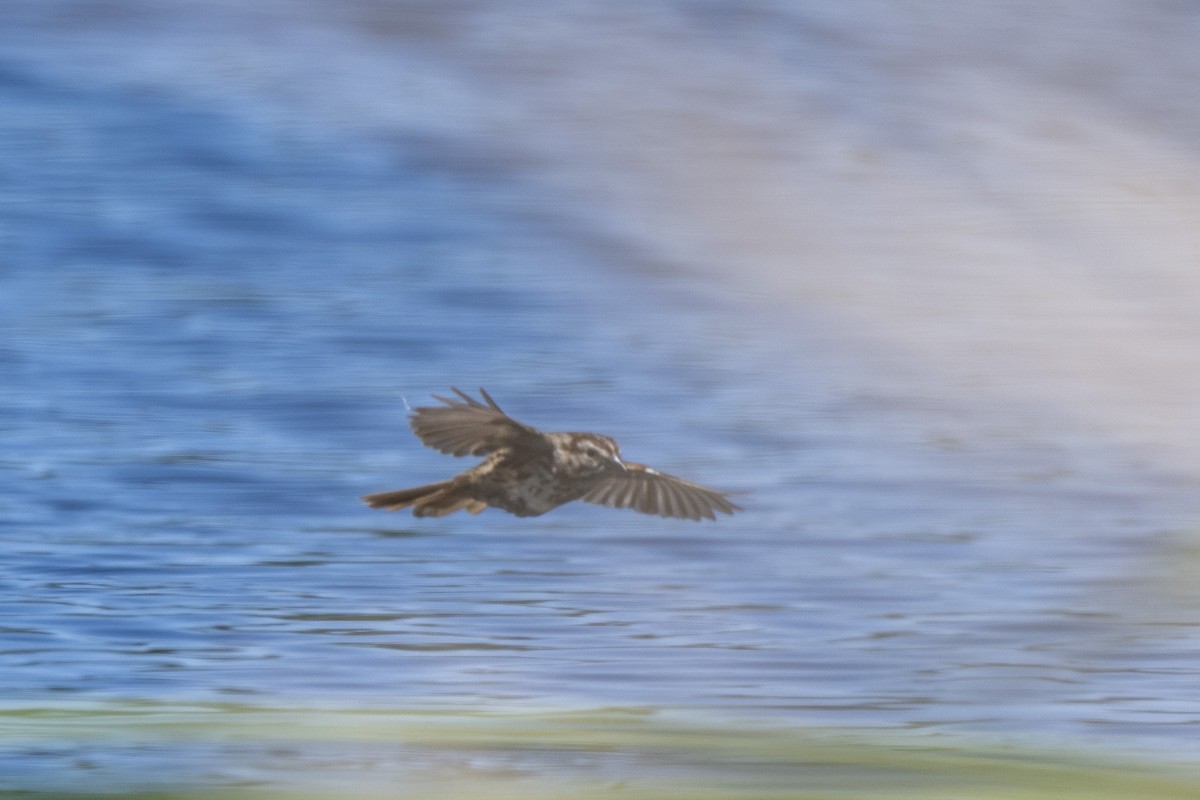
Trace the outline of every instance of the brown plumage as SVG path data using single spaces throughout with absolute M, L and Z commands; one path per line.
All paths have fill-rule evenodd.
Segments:
M 397 510 L 411 507 L 414 517 L 437 517 L 464 510 L 475 515 L 490 505 L 520 516 L 538 516 L 565 503 L 577 500 L 667 517 L 696 520 L 716 518 L 714 512 L 730 514 L 739 509 L 722 492 L 621 459 L 618 445 L 609 437 L 588 433 L 539 431 L 509 418 L 483 389 L 479 391 L 484 403 L 452 387 L 458 399 L 435 396 L 444 406 L 416 408 L 410 420 L 413 431 L 428 446 L 453 456 L 487 456 L 482 463 L 443 482 L 367 495 L 363 499 L 370 507 Z

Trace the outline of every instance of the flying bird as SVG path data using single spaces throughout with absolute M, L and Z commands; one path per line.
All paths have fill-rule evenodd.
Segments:
M 444 405 L 416 408 L 409 419 L 413 432 L 429 447 L 453 456 L 487 456 L 481 463 L 449 479 L 432 484 L 366 495 L 362 498 L 369 506 L 393 511 L 411 507 L 414 517 L 441 517 L 463 509 L 474 515 L 491 506 L 521 517 L 536 517 L 575 499 L 615 508 L 630 508 L 643 513 L 688 520 L 716 519 L 715 512 L 730 514 L 741 509 L 722 492 L 622 459 L 616 441 L 604 435 L 576 432 L 543 432 L 508 417 L 482 387 L 479 391 L 483 402 L 452 386 L 456 399 L 433 395 Z

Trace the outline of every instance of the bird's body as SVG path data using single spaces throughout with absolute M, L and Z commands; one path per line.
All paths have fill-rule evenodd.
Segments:
M 574 432 L 542 432 L 513 420 L 481 389 L 486 405 L 455 388 L 458 399 L 438 398 L 444 406 L 416 408 L 410 422 L 415 433 L 427 446 L 452 455 L 486 455 L 484 462 L 443 482 L 364 496 L 363 500 L 373 507 L 394 510 L 412 507 L 414 516 L 443 516 L 462 509 L 477 514 L 489 505 L 521 517 L 538 516 L 575 499 L 663 516 L 698 520 L 704 518 L 715 519 L 714 511 L 730 514 L 739 509 L 720 492 L 657 471 L 640 464 L 622 461 L 616 442 L 603 435 Z

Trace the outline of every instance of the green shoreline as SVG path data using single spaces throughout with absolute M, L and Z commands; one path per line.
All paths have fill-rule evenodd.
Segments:
M 196 798 L 331 800 L 386 798 L 629 798 L 633 800 L 808 800 L 886 798 L 993 800 L 1013 798 L 1182 800 L 1200 798 L 1200 773 L 1184 764 L 1149 764 L 1105 754 L 996 747 L 950 736 L 874 735 L 835 729 L 701 723 L 634 708 L 552 713 L 489 713 L 377 710 L 293 710 L 234 704 L 166 705 L 137 703 L 128 705 L 11 708 L 0 712 L 0 750 L 32 761 L 47 752 L 81 766 L 49 781 L 0 775 L 0 798 Z M 137 774 L 137 758 L 154 753 L 155 774 Z M 161 765 L 175 762 L 193 774 L 167 774 Z M 105 765 L 105 754 L 114 754 L 115 768 Z

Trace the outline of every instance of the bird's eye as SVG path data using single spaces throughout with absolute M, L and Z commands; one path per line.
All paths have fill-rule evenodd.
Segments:
M 594 443 L 589 442 L 584 444 L 583 453 L 591 459 L 600 460 L 604 460 L 607 456 L 603 450 Z

